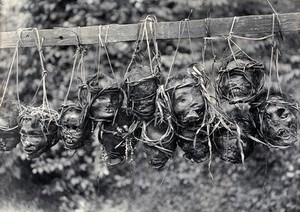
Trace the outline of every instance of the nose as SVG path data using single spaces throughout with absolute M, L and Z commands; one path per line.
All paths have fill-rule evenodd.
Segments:
M 31 146 L 31 143 L 29 138 L 27 138 L 23 139 L 23 143 L 22 141 L 24 147 L 28 147 Z

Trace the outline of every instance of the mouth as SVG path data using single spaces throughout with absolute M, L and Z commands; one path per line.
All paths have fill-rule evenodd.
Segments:
M 78 139 L 73 137 L 73 139 L 69 139 L 65 140 L 64 145 L 65 143 L 65 148 L 69 149 L 73 149 L 79 147 L 81 144 L 81 142 L 79 142 L 79 137 Z
M 115 111 L 113 107 L 106 107 L 105 110 L 106 113 L 114 113 Z
M 281 138 L 285 140 L 289 139 L 291 137 L 291 133 L 286 129 L 279 129 L 276 134 L 276 136 Z
M 35 154 L 36 150 L 36 148 L 34 147 L 26 147 L 22 149 L 24 150 L 24 151 L 27 155 L 31 155 Z
M 280 139 L 280 145 L 287 146 L 291 145 L 298 141 L 297 136 L 293 134 L 293 133 L 286 129 L 279 129 L 276 134 L 276 137 Z
M 230 88 L 228 92 L 231 97 L 238 97 L 243 96 L 248 94 L 249 93 L 245 91 L 245 90 L 238 87 L 233 87 L 235 88 Z
M 201 120 L 201 116 L 197 115 L 199 114 L 195 115 L 187 115 L 189 114 L 181 116 L 182 122 L 185 123 L 197 122 Z

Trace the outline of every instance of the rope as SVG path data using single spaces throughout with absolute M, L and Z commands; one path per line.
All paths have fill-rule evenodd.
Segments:
M 106 26 L 106 28 L 105 39 L 103 43 L 102 36 L 102 25 L 99 25 L 99 28 L 98 39 L 101 45 L 101 46 L 105 51 L 106 56 L 108 60 L 109 66 L 112 74 L 115 79 L 116 79 L 116 76 L 113 69 L 109 54 L 107 48 L 107 42 L 108 36 L 109 26 Z M 99 57 L 99 67 L 100 65 L 100 55 Z M 98 71 L 99 73 L 99 68 Z
M 0 100 L 0 107 L 1 107 L 4 100 L 5 95 L 7 90 L 8 85 L 12 71 L 13 66 L 16 56 L 18 52 L 18 42 L 16 45 L 15 51 L 13 55 L 13 58 L 10 64 L 8 72 L 7 78 L 5 83 L 3 92 L 2 97 Z
M 80 48 L 78 47 L 77 47 L 75 55 L 73 56 L 74 58 L 74 60 L 72 68 L 70 80 L 68 88 L 66 95 L 64 99 L 64 101 L 63 105 L 65 105 L 67 103 L 67 99 L 70 92 L 71 86 L 72 84 L 75 71 L 75 68 L 77 61 L 78 56 L 80 52 Z
M 168 74 L 165 81 L 165 86 L 166 88 L 169 79 L 171 75 L 172 69 L 175 62 L 176 57 L 179 49 L 180 42 L 181 42 L 182 35 L 184 32 L 185 26 L 184 24 L 183 28 L 181 32 L 182 23 L 185 21 L 180 21 L 179 25 L 178 34 L 177 44 L 176 48 L 171 64 L 169 69 Z

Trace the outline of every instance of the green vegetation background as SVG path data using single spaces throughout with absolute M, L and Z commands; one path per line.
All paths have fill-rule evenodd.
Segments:
M 220 160 L 214 154 L 210 171 L 208 167 L 208 161 L 200 164 L 194 164 L 182 158 L 182 152 L 178 149 L 173 159 L 166 166 L 165 170 L 159 172 L 154 170 L 149 166 L 140 146 L 138 145 L 133 163 L 110 167 L 101 162 L 101 151 L 97 141 L 75 152 L 69 152 L 63 149 L 61 142 L 53 148 L 51 152 L 34 161 L 26 160 L 19 144 L 18 148 L 9 153 L 0 153 L 0 211 L 142 211 L 287 211 L 300 211 L 300 147 L 299 142 L 292 148 L 285 150 L 272 150 L 257 144 L 255 151 L 245 163 L 237 166 Z M 272 10 L 266 1 L 256 0 L 163 0 L 121 0 L 117 1 L 107 0 L 31 0 L 12 1 L 4 0 L 1 3 L 0 25 L 1 31 L 14 31 L 20 28 L 33 27 L 40 29 L 59 27 L 69 27 L 114 24 L 138 23 L 149 14 L 155 14 L 159 21 L 180 21 L 190 16 L 190 20 L 211 17 L 217 18 L 248 15 L 271 14 Z M 53 108 L 57 109 L 62 104 L 69 82 L 76 46 L 60 47 L 53 46 L 44 49 L 46 70 L 48 71 L 47 82 L 48 97 Z M 300 47 L 299 33 L 283 34 L 284 39 L 279 41 L 281 53 L 279 60 L 279 80 L 284 91 L 292 93 L 299 102 L 300 94 Z M 21 100 L 26 106 L 34 101 L 40 105 L 42 91 L 34 96 L 40 82 L 41 75 L 39 58 L 36 48 L 21 48 L 19 54 L 19 86 Z M 130 42 L 108 44 L 108 49 L 114 70 L 121 76 L 130 60 L 134 44 Z M 182 40 L 174 67 L 181 68 L 191 63 L 202 59 L 203 39 L 192 39 L 192 52 L 188 40 Z M 269 67 L 271 47 L 271 40 L 252 42 L 238 39 L 237 44 L 246 52 Z M 226 51 L 226 39 L 219 39 L 207 45 L 204 61 L 209 71 L 214 60 L 219 61 Z M 161 51 L 163 71 L 168 71 L 177 45 L 177 40 L 165 40 L 158 43 Z M 272 4 L 277 12 L 300 12 L 300 0 L 277 1 L 273 0 Z M 13 54 L 13 49 L 0 50 L 0 80 L 5 79 Z M 85 67 L 88 74 L 96 70 L 97 45 L 89 45 L 85 58 Z M 8 96 L 16 96 L 15 73 L 10 80 Z M 108 61 L 101 51 L 100 71 L 109 71 Z M 78 81 L 75 80 L 68 100 L 75 100 Z M 210 177 L 209 170 L 214 178 Z

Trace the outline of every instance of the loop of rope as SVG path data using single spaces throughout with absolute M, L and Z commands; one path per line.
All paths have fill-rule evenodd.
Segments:
M 25 30 L 31 29 L 29 28 L 21 28 L 17 30 L 18 39 L 16 43 L 15 49 L 12 60 L 10 64 L 9 69 L 7 76 L 6 82 L 4 83 L 4 87 L 2 96 L 0 100 L 0 107 L 2 106 L 5 96 L 10 78 L 15 60 L 17 60 L 16 65 L 16 92 L 18 108 L 20 110 L 21 108 L 19 94 L 19 73 L 19 64 L 18 66 L 19 60 L 19 48 L 20 42 L 22 46 L 22 32 Z
M 144 40 L 146 41 L 147 51 L 149 62 L 150 70 L 153 75 L 155 75 L 157 71 L 156 68 L 154 71 L 153 66 L 153 62 L 155 59 L 157 63 L 156 66 L 159 66 L 160 62 L 160 54 L 158 49 L 157 38 L 157 33 L 156 28 L 157 20 L 156 16 L 152 15 L 148 15 L 142 22 L 139 26 L 138 28 L 137 37 L 135 44 L 134 52 L 133 52 L 131 60 L 125 72 L 124 77 L 125 79 L 127 75 L 132 64 L 135 60 L 140 50 L 140 43 Z M 152 52 L 150 46 L 152 44 L 154 48 L 154 56 L 152 56 Z M 150 31 L 149 33 L 148 31 L 148 27 Z M 148 37 L 151 36 L 150 38 Z
M 168 74 L 165 81 L 165 86 L 166 88 L 169 78 L 170 78 L 174 63 L 175 63 L 175 61 L 179 48 L 180 43 L 182 38 L 182 34 L 183 34 L 185 29 L 185 25 L 184 25 L 182 30 L 181 31 L 183 21 L 185 24 L 186 22 L 185 23 L 183 19 L 182 21 L 180 21 L 178 29 L 178 35 L 177 44 L 173 58 L 169 69 Z
M 106 26 L 105 39 L 103 43 L 102 36 L 102 25 L 99 25 L 99 30 L 98 37 L 99 43 L 100 43 L 102 48 L 104 49 L 109 65 L 113 78 L 116 79 L 116 76 L 112 66 L 111 60 L 108 52 L 107 46 L 106 43 L 107 45 L 108 36 L 109 26 Z M 101 72 L 100 71 L 99 69 L 100 67 L 100 50 L 99 53 L 99 61 L 98 71 L 97 73 Z
M 77 49 L 74 56 L 73 55 L 74 59 L 74 60 L 72 68 L 70 80 L 68 88 L 66 95 L 64 99 L 63 105 L 66 105 L 69 93 L 70 93 L 71 87 L 73 80 L 74 75 L 75 73 L 75 69 L 77 61 L 78 56 L 80 53 L 80 48 L 77 48 Z
M 39 55 L 40 59 L 40 63 L 42 71 L 42 79 L 43 97 L 43 106 L 47 106 L 47 108 L 49 104 L 48 103 L 46 87 L 46 83 L 45 78 L 47 74 L 47 72 L 44 66 L 44 61 L 45 59 L 43 55 L 43 51 L 42 46 L 44 39 L 45 38 L 40 39 L 40 36 L 37 28 L 33 28 L 33 33 L 37 48 L 38 48 Z

